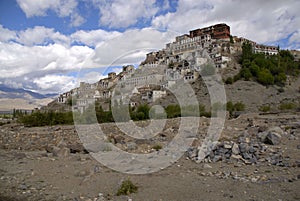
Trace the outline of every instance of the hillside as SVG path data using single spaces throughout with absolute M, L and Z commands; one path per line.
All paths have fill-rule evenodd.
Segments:
M 50 102 L 53 101 L 53 97 L 57 96 L 57 94 L 41 94 L 20 88 L 12 88 L 2 84 L 0 84 L 0 111 L 10 111 L 15 108 L 18 109 L 31 110 L 35 108 L 39 108 L 46 105 Z

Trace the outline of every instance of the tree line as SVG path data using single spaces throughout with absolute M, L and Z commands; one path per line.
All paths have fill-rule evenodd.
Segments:
M 227 84 L 231 84 L 235 81 L 242 79 L 247 80 L 251 80 L 256 81 L 261 84 L 266 86 L 273 85 L 284 86 L 288 75 L 293 76 L 298 76 L 300 71 L 300 63 L 294 61 L 294 57 L 289 50 L 284 50 L 277 50 L 279 51 L 277 55 L 269 55 L 262 53 L 253 53 L 252 45 L 249 43 L 244 43 L 242 47 L 242 54 L 240 59 L 240 63 L 242 67 L 239 73 L 233 77 L 229 77 L 225 82 Z

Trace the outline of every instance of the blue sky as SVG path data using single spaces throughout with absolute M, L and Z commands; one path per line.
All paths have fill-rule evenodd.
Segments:
M 165 43 L 172 41 L 176 35 L 187 33 L 192 29 L 199 28 L 222 22 L 227 23 L 231 28 L 231 34 L 247 38 L 263 44 L 278 45 L 284 49 L 300 49 L 300 18 L 298 10 L 300 6 L 300 1 L 294 0 L 283 1 L 279 0 L 269 0 L 265 1 L 255 0 L 250 1 L 234 0 L 223 1 L 219 0 L 130 0 L 0 0 L 0 83 L 13 87 L 17 87 L 29 89 L 43 93 L 64 92 L 76 86 L 78 81 L 85 81 L 94 82 L 103 77 L 111 70 L 118 70 L 117 66 L 128 64 L 138 64 L 144 59 L 147 52 L 163 48 Z

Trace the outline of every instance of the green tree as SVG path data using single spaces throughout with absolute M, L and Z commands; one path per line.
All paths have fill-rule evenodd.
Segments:
M 249 69 L 250 68 L 244 68 L 246 67 L 242 68 L 240 72 L 241 76 L 242 77 L 246 80 L 249 81 L 247 80 L 251 80 L 249 79 L 253 76 L 252 75 Z
M 273 76 L 268 69 L 262 69 L 258 74 L 258 79 L 257 77 L 258 82 L 264 85 L 273 85 L 274 83 L 274 78 Z

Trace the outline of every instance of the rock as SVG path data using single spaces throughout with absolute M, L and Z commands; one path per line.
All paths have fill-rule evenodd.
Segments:
M 233 143 L 231 151 L 232 151 L 232 154 L 237 155 L 240 153 L 239 147 L 238 144 L 234 143 Z
M 87 153 L 87 152 L 82 144 L 76 143 L 78 144 L 71 144 L 67 146 L 70 150 L 70 153 Z
M 300 145 L 297 145 L 297 149 L 300 149 Z
M 193 147 L 189 148 L 186 152 L 186 156 L 190 159 L 193 159 L 197 157 L 197 152 L 198 152 L 196 148 L 191 148 Z
M 263 131 L 265 132 L 260 132 L 257 134 L 257 138 L 261 141 L 259 142 L 263 142 L 263 144 L 265 140 L 267 135 L 268 135 L 269 132 L 267 131 Z
M 267 130 L 270 132 L 274 132 L 280 135 L 283 135 L 284 133 L 284 132 L 280 127 L 276 126 L 277 127 L 272 127 Z
M 277 145 L 279 144 L 281 139 L 281 135 L 278 133 L 271 131 L 267 134 L 267 135 L 264 141 L 264 143 L 272 145 Z
M 248 145 L 245 143 L 240 143 L 239 145 L 239 149 L 241 153 L 247 152 L 248 150 Z
M 204 164 L 203 167 L 205 169 L 211 169 L 213 167 L 208 164 Z
M 242 159 L 242 156 L 234 154 L 233 155 L 232 153 L 231 158 L 236 159 Z
M 232 144 L 229 142 L 224 142 L 224 148 L 227 149 L 231 149 L 232 148 Z

